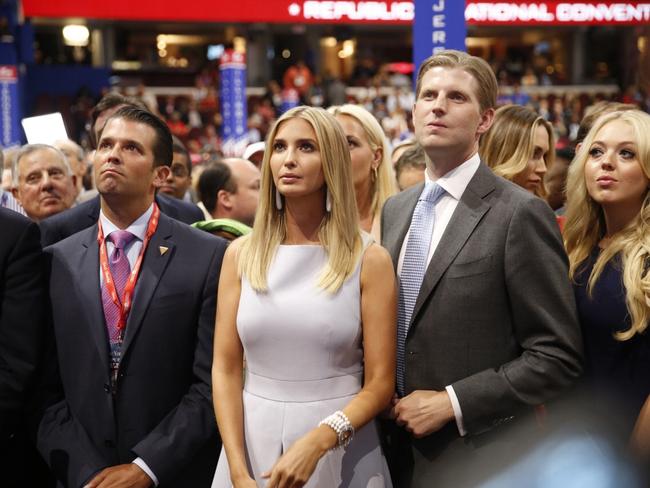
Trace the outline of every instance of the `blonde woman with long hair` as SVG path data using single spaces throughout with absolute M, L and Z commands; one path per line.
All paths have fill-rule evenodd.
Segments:
M 542 198 L 546 198 L 547 192 L 544 182 L 544 177 L 548 167 L 553 164 L 555 156 L 555 139 L 553 130 L 550 124 L 540 116 L 526 107 L 515 105 L 506 105 L 496 111 L 492 126 L 481 138 L 479 152 L 482 160 L 498 175 L 510 180 L 529 191 Z
M 568 197 L 564 238 L 570 261 L 570 274 L 575 284 L 575 294 L 585 342 L 586 377 L 591 393 L 603 394 L 621 408 L 620 415 L 611 414 L 611 418 L 622 422 L 621 427 L 629 434 L 643 404 L 650 393 L 650 338 L 647 330 L 650 319 L 650 158 L 650 115 L 637 110 L 604 114 L 595 123 L 587 135 L 569 169 L 567 188 Z
M 299 107 L 286 112 L 270 131 L 263 163 L 260 201 L 252 233 L 234 242 L 226 251 L 220 280 L 214 349 L 213 378 L 214 407 L 224 447 L 212 487 L 245 487 L 266 486 L 274 488 L 351 486 L 381 488 L 391 484 L 373 418 L 389 404 L 394 388 L 396 336 L 396 289 L 391 260 L 387 253 L 359 228 L 350 167 L 350 154 L 346 138 L 333 116 L 319 108 Z M 242 378 L 242 358 L 246 357 L 245 382 Z
M 395 184 L 395 178 L 390 159 L 390 152 L 387 139 L 377 119 L 365 109 L 356 105 L 347 104 L 331 107 L 327 110 L 334 115 L 342 127 L 348 142 L 350 152 L 353 178 L 357 207 L 360 217 L 360 225 L 363 230 L 372 234 L 377 242 L 380 238 L 380 222 L 381 210 L 385 201 L 397 191 Z

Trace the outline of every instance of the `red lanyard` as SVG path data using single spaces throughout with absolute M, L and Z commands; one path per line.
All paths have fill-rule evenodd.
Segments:
M 118 330 L 122 331 L 126 327 L 126 322 L 132 303 L 132 298 L 145 252 L 149 242 L 156 230 L 158 225 L 160 212 L 158 207 L 154 202 L 152 214 L 150 218 L 141 251 L 125 285 L 123 295 L 121 301 L 118 296 L 109 265 L 101 219 L 98 223 L 98 235 L 97 239 L 100 253 L 100 265 L 105 285 L 113 301 L 118 308 L 120 312 L 119 320 L 117 326 Z

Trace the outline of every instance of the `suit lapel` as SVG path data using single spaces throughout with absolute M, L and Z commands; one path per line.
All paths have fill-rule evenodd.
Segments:
M 125 337 L 122 347 L 122 357 L 125 357 L 141 325 L 153 295 L 164 272 L 174 252 L 174 244 L 168 240 L 172 235 L 172 221 L 161 213 L 158 228 L 152 237 L 147 248 L 137 282 L 132 307 L 127 322 Z M 168 249 L 161 253 L 161 247 Z
M 392 227 L 391 231 L 387 233 L 387 243 L 382 243 L 392 256 L 395 271 L 398 267 L 399 257 L 403 243 L 411 223 L 412 216 L 419 197 L 425 184 L 419 184 L 412 190 L 406 190 L 410 192 L 406 197 L 405 201 L 396 210 L 396 216 L 392 223 Z
M 91 200 L 87 210 L 87 214 L 88 219 L 92 221 L 93 224 L 96 224 L 99 218 L 101 207 L 101 203 L 100 196 L 96 196 L 95 198 Z
M 418 295 L 412 316 L 410 331 L 424 303 L 433 291 L 442 276 L 470 237 L 483 216 L 490 209 L 490 204 L 484 200 L 485 196 L 494 190 L 494 176 L 489 168 L 481 164 L 462 196 L 446 228 L 426 271 L 423 282 Z
M 82 251 L 78 279 L 79 293 L 81 297 L 80 303 L 84 304 L 83 309 L 87 315 L 90 331 L 98 351 L 102 363 L 108 367 L 109 362 L 108 353 L 108 337 L 103 310 L 101 293 L 99 259 L 99 247 L 96 239 L 97 233 L 97 226 L 96 224 L 87 231 L 87 239 L 82 242 Z

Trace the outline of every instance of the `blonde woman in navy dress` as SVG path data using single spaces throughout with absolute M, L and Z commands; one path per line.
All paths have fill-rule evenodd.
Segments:
M 248 487 L 265 486 L 276 488 L 391 487 L 391 483 L 373 418 L 387 406 L 394 391 L 396 323 L 396 286 L 390 257 L 370 236 L 360 230 L 351 175 L 350 153 L 345 135 L 333 116 L 319 108 L 299 107 L 284 114 L 270 132 L 263 163 L 260 202 L 252 233 L 234 242 L 226 251 L 219 290 L 213 366 L 213 394 L 215 411 L 224 446 L 212 487 Z M 241 364 L 246 355 L 245 380 Z
M 570 262 L 570 273 L 575 285 L 576 301 L 585 343 L 585 378 L 595 405 L 607 404 L 607 418 L 609 423 L 626 436 L 631 433 L 637 444 L 643 444 L 639 431 L 650 435 L 650 399 L 650 338 L 648 327 L 650 320 L 650 141 L 650 115 L 636 109 L 606 114 L 597 119 L 584 141 L 569 169 L 567 188 L 568 198 L 564 236 Z M 644 404 L 646 413 L 640 416 Z

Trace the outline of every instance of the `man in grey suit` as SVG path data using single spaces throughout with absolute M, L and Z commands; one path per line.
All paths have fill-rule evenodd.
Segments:
M 486 61 L 457 51 L 443 51 L 427 59 L 419 69 L 413 115 L 416 139 L 426 152 L 426 182 L 403 192 L 385 203 L 382 218 L 382 243 L 390 252 L 400 279 L 397 392 L 385 431 L 385 447 L 396 487 L 473 486 L 479 469 L 490 467 L 498 456 L 508 457 L 522 446 L 508 441 L 507 431 L 533 417 L 534 408 L 555 397 L 581 373 L 581 338 L 561 237 L 552 212 L 545 202 L 496 175 L 478 158 L 478 139 L 492 124 L 497 92 L 496 78 Z

